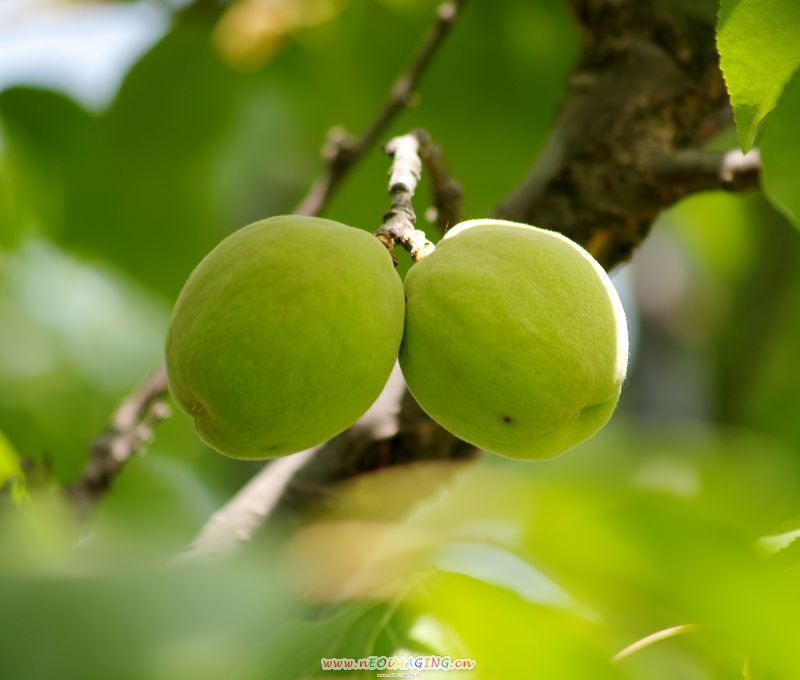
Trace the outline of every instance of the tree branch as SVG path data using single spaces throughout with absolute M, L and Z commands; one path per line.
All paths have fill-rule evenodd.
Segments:
M 411 255 L 415 262 L 433 252 L 434 246 L 426 237 L 424 232 L 415 228 L 416 218 L 412 201 L 421 174 L 422 164 L 419 154 L 419 142 L 417 136 L 413 133 L 393 138 L 385 147 L 386 153 L 392 156 L 393 160 L 390 171 L 389 190 L 391 198 L 391 206 L 384 216 L 382 225 L 374 234 L 391 252 L 396 242 L 401 244 Z
M 744 192 L 758 189 L 761 181 L 761 163 L 759 151 L 755 148 L 745 154 L 738 149 L 725 152 L 720 152 L 686 149 L 667 154 L 661 153 L 654 154 L 647 162 L 654 176 L 661 182 L 685 187 L 689 193 L 713 190 L 724 190 L 734 192 Z
M 79 480 L 66 490 L 84 509 L 90 506 L 109 489 L 116 476 L 128 460 L 152 439 L 154 429 L 160 421 L 169 416 L 170 410 L 164 399 L 167 391 L 167 378 L 164 364 L 150 375 L 137 390 L 126 397 L 112 416 L 107 429 L 93 440 L 90 449 L 89 460 Z
M 296 472 L 311 459 L 319 447 L 315 447 L 277 460 L 266 466 L 248 482 L 234 498 L 211 517 L 182 557 L 190 559 L 229 555 L 235 552 L 243 545 L 248 543 L 278 502 L 287 485 Z
M 434 143 L 428 132 L 419 128 L 415 133 L 419 143 L 419 154 L 430 179 L 433 198 L 433 210 L 425 216 L 432 222 L 437 222 L 443 232 L 461 221 L 461 207 L 463 196 L 463 191 L 461 186 L 449 173 L 445 165 L 440 147 Z
M 703 157 L 703 164 L 710 162 L 700 186 L 695 172 L 683 182 L 676 177 L 666 180 L 659 168 L 698 159 L 697 152 L 731 117 L 727 95 L 718 65 L 714 36 L 715 16 L 713 5 L 691 7 L 661 0 L 569 0 L 582 36 L 582 55 L 569 80 L 562 110 L 546 147 L 523 180 L 498 207 L 499 216 L 557 230 L 588 248 L 607 270 L 627 259 L 647 234 L 654 217 L 683 197 L 708 185 L 730 189 L 738 184 L 710 178 L 717 174 L 716 159 Z
M 415 262 L 433 252 L 434 246 L 427 238 L 424 232 L 415 228 L 416 217 L 412 202 L 421 174 L 423 163 L 429 172 L 434 206 L 429 221 L 437 221 L 443 232 L 461 220 L 462 187 L 447 171 L 440 148 L 433 142 L 429 133 L 421 128 L 410 133 L 393 139 L 385 146 L 385 151 L 394 158 L 390 171 L 389 192 L 391 196 L 391 207 L 384 216 L 382 225 L 375 234 L 390 251 L 398 242 L 409 251 Z
M 319 215 L 349 170 L 381 137 L 394 119 L 405 107 L 450 31 L 458 19 L 466 0 L 450 0 L 439 6 L 434 24 L 409 68 L 396 82 L 388 99 L 372 123 L 360 138 L 355 138 L 339 127 L 332 130 L 323 153 L 327 166 L 327 172 L 314 183 L 297 210 L 298 214 Z

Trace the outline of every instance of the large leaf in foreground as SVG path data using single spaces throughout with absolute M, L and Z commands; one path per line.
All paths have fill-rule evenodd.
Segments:
M 733 106 L 741 147 L 747 151 L 754 143 L 759 123 L 775 105 L 784 87 L 800 63 L 800 4 L 794 0 L 722 0 L 719 17 L 717 41 L 721 65 Z

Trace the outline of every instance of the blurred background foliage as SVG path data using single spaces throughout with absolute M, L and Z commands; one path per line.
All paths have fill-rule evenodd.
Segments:
M 0 485 L 0 640 L 0 678 L 307 678 L 319 672 L 319 657 L 388 654 L 400 650 L 474 657 L 479 667 L 468 678 L 740 678 L 746 658 L 753 678 L 800 678 L 795 624 L 799 601 L 794 540 L 800 525 L 800 240 L 796 230 L 759 195 L 702 194 L 664 213 L 635 259 L 615 272 L 634 338 L 631 372 L 618 413 L 602 434 L 560 459 L 537 465 L 490 459 L 458 472 L 453 483 L 408 513 L 407 506 L 425 480 L 453 473 L 433 465 L 381 473 L 352 484 L 278 552 L 267 537 L 245 558 L 225 564 L 195 565 L 172 561 L 207 519 L 258 467 L 210 453 L 180 411 L 162 425 L 146 455 L 133 460 L 98 509 L 90 530 L 72 517 L 56 488 L 77 479 L 93 437 L 103 429 L 116 404 L 159 361 L 170 306 L 192 266 L 227 233 L 257 218 L 291 211 L 322 167 L 319 149 L 333 124 L 358 132 L 366 127 L 429 24 L 437 0 L 239 0 L 225 5 L 147 0 L 102 3 L 10 0 L 0 8 Z M 578 45 L 576 32 L 561 0 L 472 2 L 413 101 L 386 136 L 422 125 L 443 148 L 448 166 L 465 188 L 465 216 L 486 216 L 526 171 L 550 131 Z M 372 231 L 386 208 L 386 159 L 376 148 L 358 165 L 326 212 L 335 219 Z M 610 665 L 612 654 L 654 630 L 693 622 L 702 626 Z M 427 198 L 424 180 L 417 203 L 420 215 Z

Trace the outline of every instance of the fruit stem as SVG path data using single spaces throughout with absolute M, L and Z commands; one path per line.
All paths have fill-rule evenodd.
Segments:
M 391 208 L 383 215 L 383 224 L 374 234 L 390 252 L 396 243 L 400 243 L 410 254 L 415 263 L 433 252 L 435 246 L 427 238 L 424 232 L 416 228 L 416 217 L 413 206 L 412 200 L 421 175 L 422 163 L 420 156 L 420 142 L 417 133 L 410 133 L 392 139 L 385 147 L 385 152 L 393 158 L 390 170 L 389 191 L 391 199 Z

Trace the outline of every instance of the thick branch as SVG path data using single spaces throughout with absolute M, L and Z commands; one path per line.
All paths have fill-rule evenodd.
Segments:
M 403 110 L 459 16 L 466 0 L 450 0 L 439 6 L 435 23 L 408 69 L 396 82 L 388 99 L 372 123 L 360 138 L 354 138 L 339 128 L 332 132 L 323 155 L 328 167 L 326 174 L 316 181 L 300 204 L 297 213 L 312 215 L 320 214 L 350 168 L 380 139 L 396 116 Z
M 424 232 L 415 228 L 416 218 L 412 201 L 421 174 L 422 164 L 419 154 L 419 141 L 414 133 L 394 138 L 386 145 L 385 151 L 394 158 L 390 170 L 389 191 L 391 198 L 391 206 L 384 216 L 382 225 L 375 233 L 376 237 L 391 251 L 396 243 L 400 243 L 411 255 L 415 262 L 433 252 L 434 246 L 426 237 Z
M 498 207 L 499 216 L 557 230 L 587 247 L 607 269 L 626 259 L 646 235 L 653 220 L 663 210 L 699 188 L 734 188 L 739 182 L 710 179 L 719 174 L 714 157 L 702 157 L 706 168 L 701 183 L 695 171 L 681 181 L 675 176 L 667 180 L 661 172 L 665 164 L 697 163 L 698 151 L 730 116 L 729 104 L 719 69 L 714 37 L 715 16 L 712 3 L 698 7 L 660 0 L 570 0 L 582 37 L 582 55 L 569 80 L 563 107 L 549 142 L 525 178 Z

